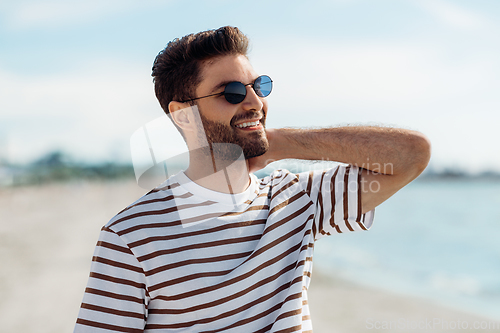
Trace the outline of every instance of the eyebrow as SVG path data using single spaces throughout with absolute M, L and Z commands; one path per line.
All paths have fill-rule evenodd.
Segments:
M 226 86 L 228 84 L 232 82 L 236 82 L 233 80 L 227 80 L 229 81 L 224 81 L 219 84 L 210 91 L 210 94 L 215 93 L 221 88 Z

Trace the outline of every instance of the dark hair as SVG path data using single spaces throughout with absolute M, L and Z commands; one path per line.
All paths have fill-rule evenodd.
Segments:
M 169 114 L 168 107 L 169 103 L 174 100 L 179 101 L 189 100 L 196 97 L 195 92 L 196 88 L 201 81 L 200 72 L 201 68 L 200 64 L 204 61 L 219 56 L 235 54 L 247 55 L 249 40 L 237 27 L 226 26 L 215 30 L 210 30 L 188 35 L 170 42 L 156 57 L 153 65 L 152 72 L 153 79 L 155 86 L 155 93 L 158 100 L 165 113 Z

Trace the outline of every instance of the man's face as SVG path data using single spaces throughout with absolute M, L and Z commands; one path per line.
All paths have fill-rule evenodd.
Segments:
M 265 98 L 257 96 L 250 84 L 247 88 L 247 94 L 243 102 L 236 104 L 228 103 L 223 95 L 204 98 L 197 101 L 198 107 L 208 143 L 232 143 L 241 147 L 246 159 L 262 155 L 268 150 L 269 146 L 264 128 L 268 105 Z M 226 83 L 237 81 L 244 84 L 253 83 L 259 75 L 254 71 L 247 58 L 242 55 L 231 55 L 216 58 L 202 64 L 201 75 L 202 80 L 196 90 L 196 98 L 224 91 Z M 232 160 L 234 153 L 227 152 L 226 156 Z

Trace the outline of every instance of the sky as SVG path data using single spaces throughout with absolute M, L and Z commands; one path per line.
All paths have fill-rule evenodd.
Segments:
M 154 95 L 151 68 L 156 55 L 170 40 L 189 34 L 226 25 L 238 26 L 251 40 L 250 60 L 257 72 L 269 75 L 275 84 L 270 97 L 267 127 L 317 127 L 359 124 L 393 126 L 421 131 L 431 139 L 433 151 L 430 167 L 437 170 L 454 169 L 475 172 L 500 169 L 500 130 L 500 10 L 500 2 L 496 0 L 343 0 L 317 1 L 216 1 L 102 0 L 68 1 L 0 0 L 0 158 L 15 163 L 28 163 L 52 151 L 61 150 L 80 161 L 131 161 L 130 139 L 138 128 L 165 116 Z

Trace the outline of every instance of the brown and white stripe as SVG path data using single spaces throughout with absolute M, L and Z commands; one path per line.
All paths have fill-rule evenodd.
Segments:
M 232 196 L 208 190 L 193 183 L 181 172 L 119 213 L 102 229 L 92 262 L 91 273 L 74 332 L 313 332 L 307 301 L 307 293 L 312 271 L 313 246 L 316 240 L 327 235 L 349 231 L 366 230 L 371 226 L 373 214 L 361 215 L 359 189 L 359 170 L 355 167 L 341 165 L 333 169 L 296 174 L 281 169 L 260 181 L 254 177 L 246 192 Z

